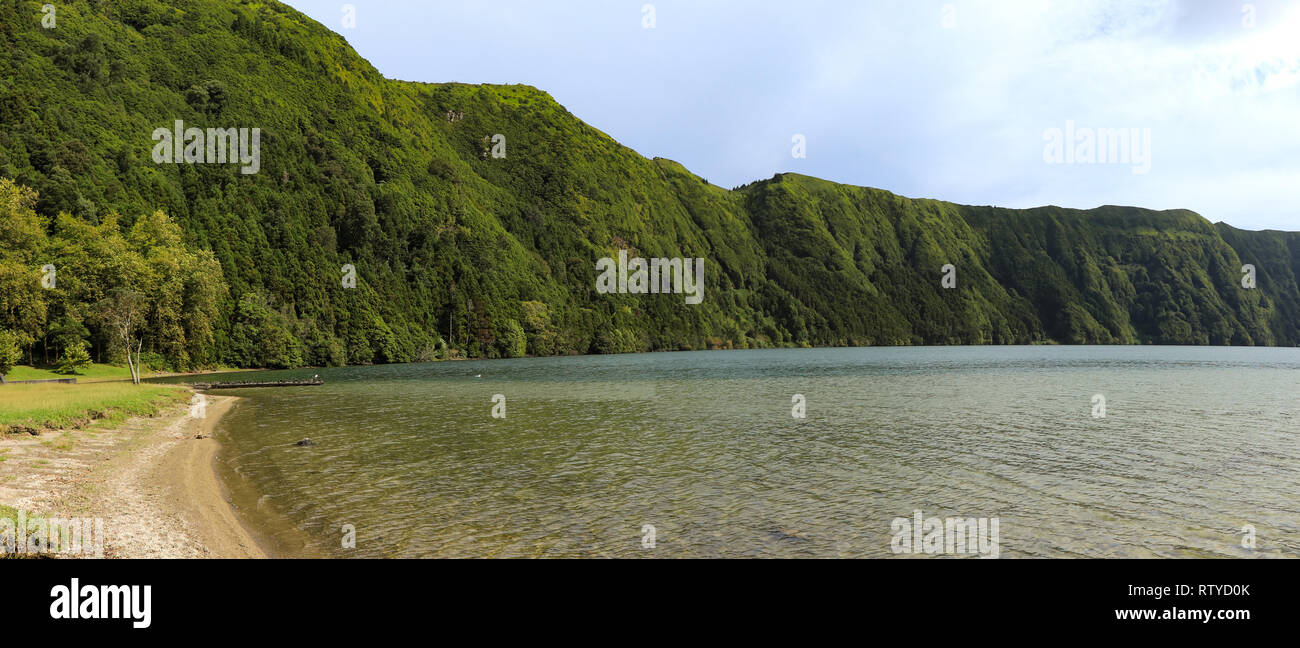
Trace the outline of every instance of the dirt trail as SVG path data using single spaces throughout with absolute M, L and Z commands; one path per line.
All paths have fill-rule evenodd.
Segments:
M 99 517 L 104 519 L 104 556 L 118 558 L 255 558 L 267 556 L 235 516 L 213 466 L 220 446 L 211 436 L 216 423 L 237 398 L 206 396 L 205 417 L 193 418 L 188 407 L 173 408 L 154 418 L 133 418 L 112 429 L 46 433 L 39 437 L 9 435 L 0 442 L 0 503 L 48 517 Z

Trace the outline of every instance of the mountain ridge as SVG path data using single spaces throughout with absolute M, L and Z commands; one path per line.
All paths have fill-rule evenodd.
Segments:
M 112 288 L 128 288 L 152 295 L 144 345 L 171 369 L 210 365 L 283 366 L 402 362 L 443 358 L 789 346 L 1021 343 L 1295 344 L 1300 341 L 1297 235 L 1213 224 L 1193 211 L 1107 206 L 1084 210 L 1047 206 L 1024 210 L 962 205 L 784 173 L 729 190 L 709 184 L 675 160 L 645 157 L 573 115 L 544 90 L 520 85 L 406 82 L 386 79 L 336 34 L 280 2 L 169 0 L 78 1 L 60 5 L 57 29 L 42 29 L 40 2 L 2 0 L 13 9 L 0 18 L 0 125 L 0 176 L 40 192 L 30 211 L 43 222 L 45 239 L 5 251 L 0 279 L 22 296 L 0 311 L 0 328 L 19 333 L 28 354 L 59 355 L 72 338 L 110 356 L 117 351 L 94 318 L 93 304 Z M 124 235 L 122 258 L 164 264 L 134 229 L 168 228 L 145 217 L 162 211 L 177 228 L 177 254 L 201 268 L 205 252 L 220 265 L 220 285 L 200 295 L 194 275 L 168 288 L 164 280 L 96 270 L 75 232 L 110 222 Z M 595 292 L 596 261 L 624 249 L 635 255 L 707 259 L 707 299 L 693 308 L 667 296 L 606 295 Z M 178 119 L 197 127 L 258 127 L 262 134 L 260 173 L 245 177 L 231 165 L 153 163 L 151 132 Z M 72 286 L 38 293 L 24 292 L 46 258 Z M 1241 288 L 1244 264 L 1258 267 L 1258 289 Z M 356 288 L 339 285 L 342 268 L 355 268 Z M 941 287 L 946 265 L 956 266 L 956 288 Z M 498 134 L 504 137 L 504 158 L 492 155 Z M 8 210 L 20 222 L 21 199 L 14 197 Z

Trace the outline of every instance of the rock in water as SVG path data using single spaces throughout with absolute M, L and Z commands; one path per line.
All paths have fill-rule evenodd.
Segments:
M 295 443 L 295 445 L 300 447 L 313 446 L 317 445 L 310 438 L 306 438 Z

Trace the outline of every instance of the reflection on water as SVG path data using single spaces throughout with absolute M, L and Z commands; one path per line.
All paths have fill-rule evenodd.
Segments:
M 1300 446 L 1296 439 L 1300 354 L 1298 349 L 1147 347 L 930 347 L 709 352 L 444 363 L 259 374 L 280 378 L 321 373 L 325 387 L 231 391 L 246 399 L 222 421 L 223 456 L 242 512 L 292 554 L 348 557 L 521 556 L 707 557 L 712 556 L 890 556 L 891 520 L 922 510 L 926 516 L 998 517 L 1002 557 L 1295 556 L 1300 547 Z M 806 396 L 806 419 L 791 417 L 793 394 Z M 344 524 L 356 527 L 356 549 L 340 547 Z M 1258 549 L 1241 547 L 1244 525 L 1256 527 Z M 506 419 L 491 417 L 494 394 L 506 396 Z M 642 548 L 642 527 L 655 525 L 656 548 Z M 1095 394 L 1106 398 L 1106 418 L 1092 417 Z M 308 436 L 317 446 L 294 446 Z

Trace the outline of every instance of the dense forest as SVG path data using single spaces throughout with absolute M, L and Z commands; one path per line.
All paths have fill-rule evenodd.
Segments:
M 337 35 L 291 8 L 270 0 L 87 0 L 59 3 L 54 17 L 29 0 L 0 0 L 0 360 L 52 363 L 82 355 L 115 362 L 133 338 L 150 366 L 181 370 L 219 365 L 273 367 L 403 362 L 450 358 L 820 345 L 1101 343 L 1288 345 L 1300 343 L 1299 235 L 1240 231 L 1185 211 L 1157 212 L 1134 208 L 1008 210 L 921 200 L 789 174 L 730 190 L 713 186 L 670 160 L 644 158 L 573 116 L 543 91 L 524 86 L 409 83 L 385 79 Z M 625 249 L 633 256 L 704 258 L 705 302 L 688 306 L 679 295 L 599 294 L 596 261 Z M 179 121 L 188 127 L 260 129 L 260 169 L 247 175 L 239 163 L 158 163 L 154 133 Z M 141 305 L 135 338 L 114 331 L 132 298 Z M 1257 288 L 1242 287 L 1242 265 L 1256 265 Z

